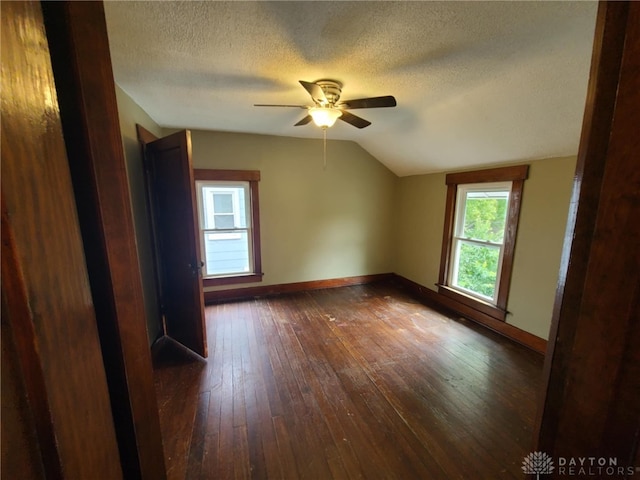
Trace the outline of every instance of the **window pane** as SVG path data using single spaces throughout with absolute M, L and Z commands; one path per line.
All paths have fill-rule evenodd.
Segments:
M 233 213 L 233 195 L 225 193 L 214 193 L 213 196 L 214 206 L 214 210 L 216 214 L 221 213 Z
M 220 182 L 215 186 L 211 183 L 201 186 L 201 196 L 200 198 L 202 211 L 201 218 L 203 229 L 226 228 L 246 228 L 250 222 L 249 207 L 249 183 L 247 182 L 233 185 L 226 182 Z M 229 218 L 223 218 L 226 214 Z
M 491 299 L 494 297 L 500 253 L 500 248 L 496 246 L 480 245 L 461 241 L 457 243 L 459 249 L 458 254 L 457 277 L 452 280 L 454 285 Z
M 205 276 L 246 273 L 250 272 L 249 250 L 248 231 L 238 231 L 233 233 L 216 233 L 208 232 L 204 233 L 203 238 L 205 249 Z
M 492 192 L 472 192 L 466 192 L 464 221 L 461 234 L 461 237 L 493 242 L 502 243 L 504 235 L 504 230 L 508 205 L 508 191 Z
M 214 217 L 215 229 L 225 229 L 234 228 L 234 215 L 222 214 L 223 215 L 217 214 Z

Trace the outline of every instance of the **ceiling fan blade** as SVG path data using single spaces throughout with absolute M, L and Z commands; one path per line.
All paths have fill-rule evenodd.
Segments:
M 390 96 L 384 96 L 349 100 L 341 102 L 339 106 L 341 108 L 349 109 L 370 108 L 393 107 L 397 105 L 395 97 L 388 95 Z
M 370 125 L 372 123 L 362 118 L 352 114 L 344 110 L 339 118 L 339 119 L 356 127 L 360 129 L 364 128 Z
M 299 80 L 299 82 L 307 91 L 311 96 L 315 103 L 325 104 L 328 103 L 328 99 L 326 97 L 324 92 L 320 86 L 315 83 L 308 82 Z
M 308 115 L 306 116 L 294 125 L 295 126 L 300 126 L 305 125 L 311 122 L 312 120 L 312 119 L 311 115 Z
M 272 104 L 255 104 L 252 106 L 259 107 L 284 107 L 299 108 L 308 109 L 309 107 L 305 105 L 292 105 Z

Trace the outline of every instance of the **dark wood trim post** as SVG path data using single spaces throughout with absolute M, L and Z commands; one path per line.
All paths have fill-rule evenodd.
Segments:
M 638 129 L 640 122 L 640 2 L 601 2 L 598 11 L 590 79 L 572 199 L 545 367 L 544 387 L 536 425 L 536 449 L 555 457 L 599 457 L 614 458 L 624 467 L 637 466 L 640 423 L 640 251 L 640 137 Z
M 94 478 L 122 479 L 122 472 L 95 312 L 88 276 L 56 91 L 41 6 L 39 2 L 0 2 L 2 65 L 1 72 L 2 237 L 2 478 L 89 479 Z M 8 382 L 7 371 L 14 380 Z
M 104 12 L 102 2 L 42 2 L 61 112 L 64 135 L 68 154 L 93 298 L 95 305 L 103 356 L 123 470 L 125 478 L 164 479 L 166 475 L 157 403 L 154 385 L 150 350 L 148 344 L 142 288 L 126 170 Z

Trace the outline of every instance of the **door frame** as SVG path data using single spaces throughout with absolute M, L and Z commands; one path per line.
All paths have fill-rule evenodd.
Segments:
M 599 2 L 588 91 L 572 197 L 544 371 L 543 383 L 535 429 L 535 450 L 544 452 L 552 457 L 580 457 L 617 458 L 621 465 L 640 467 L 640 452 L 637 435 L 640 428 L 640 350 L 637 346 L 640 342 L 640 255 L 637 248 L 640 243 L 640 203 L 638 159 L 640 155 L 640 141 L 638 135 L 640 103 L 640 2 Z
M 103 3 L 66 1 L 62 2 L 41 2 L 54 72 L 62 122 L 92 294 L 95 305 L 101 347 L 108 383 L 113 416 L 123 471 L 125 478 L 166 479 L 166 471 L 159 417 L 148 338 L 141 277 L 133 221 L 129 186 L 121 132 Z
M 159 316 L 158 320 L 161 325 L 162 336 L 166 336 L 167 332 L 166 326 L 162 312 L 162 306 L 161 271 L 159 261 L 157 238 L 155 234 L 156 228 L 153 213 L 152 215 L 153 201 L 151 187 L 149 184 L 149 168 L 147 162 L 146 144 L 159 139 L 157 136 L 139 124 L 136 124 L 136 130 L 139 146 L 140 144 L 140 155 L 143 165 L 143 173 L 145 193 L 145 202 L 147 218 L 147 223 L 151 239 L 150 246 L 152 262 L 153 280 Z M 159 339 L 159 337 L 155 339 L 156 344 Z

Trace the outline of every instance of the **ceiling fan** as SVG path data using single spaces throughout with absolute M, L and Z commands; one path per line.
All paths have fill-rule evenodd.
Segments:
M 347 111 L 353 109 L 391 107 L 396 107 L 396 99 L 392 96 L 384 96 L 341 101 L 342 83 L 335 80 L 324 79 L 314 82 L 308 82 L 300 80 L 299 83 L 305 88 L 312 98 L 314 105 L 287 105 L 253 104 L 258 107 L 287 107 L 308 109 L 308 114 L 293 126 L 302 126 L 311 122 L 324 129 L 331 127 L 339 119 L 360 129 L 370 126 L 370 122 Z

